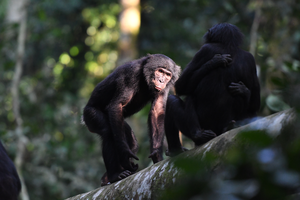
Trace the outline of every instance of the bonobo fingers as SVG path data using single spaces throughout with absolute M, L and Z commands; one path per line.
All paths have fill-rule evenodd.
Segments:
M 153 151 L 148 157 L 149 158 L 151 158 L 154 164 L 155 163 L 156 163 L 162 160 L 163 160 L 162 153 L 161 154 L 160 150 L 156 149 L 154 150 Z
M 240 86 L 238 83 L 231 83 L 228 88 L 229 88 L 229 92 L 234 96 L 235 96 L 241 93 Z
M 250 92 L 248 88 L 245 86 L 243 82 L 240 81 L 237 83 L 232 82 L 229 86 L 228 89 L 229 87 L 229 91 L 233 96 L 240 95 L 249 95 L 248 93 Z
M 228 66 L 232 63 L 232 59 L 230 54 L 215 54 L 213 58 L 212 58 L 210 62 L 211 62 L 212 66 L 217 67 L 224 67 Z
M 228 66 L 232 63 L 232 59 L 230 54 L 222 54 L 223 61 L 224 63 L 224 67 Z
M 156 149 L 147 157 L 150 158 L 151 158 L 155 156 L 159 153 L 158 149 Z
M 241 81 L 239 81 L 239 84 L 245 86 L 243 82 Z
M 129 157 L 132 158 L 136 159 L 134 160 L 139 160 L 139 158 L 131 151 L 127 152 L 129 153 Z

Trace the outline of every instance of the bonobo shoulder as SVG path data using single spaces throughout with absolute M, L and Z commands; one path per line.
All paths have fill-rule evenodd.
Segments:
M 218 50 L 218 44 L 213 44 L 207 43 L 205 44 L 204 44 L 194 56 L 194 60 L 195 59 L 209 58 L 211 57 L 211 58 L 218 52 L 217 48 Z
M 243 50 L 240 51 L 244 54 L 243 55 L 244 59 L 248 61 L 247 62 L 253 65 L 255 65 L 255 61 L 254 57 L 250 52 Z
M 201 53 L 206 55 L 204 55 L 205 57 L 209 56 L 213 56 L 218 53 L 222 52 L 222 51 L 224 48 L 222 44 L 218 43 L 205 43 L 198 52 L 202 52 Z
M 243 51 L 247 56 L 250 60 L 250 58 L 254 59 L 254 57 L 250 52 L 243 50 Z
M 214 49 L 214 45 L 209 43 L 205 43 L 201 48 L 199 51 L 210 51 L 210 50 Z

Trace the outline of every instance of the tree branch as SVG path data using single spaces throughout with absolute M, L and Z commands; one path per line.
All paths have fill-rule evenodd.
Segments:
M 188 157 L 196 159 L 201 159 L 205 156 L 207 152 L 213 152 L 222 157 L 232 145 L 236 143 L 236 136 L 243 131 L 248 130 L 265 130 L 273 137 L 277 137 L 286 125 L 290 123 L 294 120 L 294 114 L 293 110 L 287 110 L 258 120 L 245 126 L 231 130 L 215 138 L 204 145 L 183 153 L 173 158 L 168 158 L 145 169 L 125 179 L 107 186 L 101 187 L 95 190 L 69 198 L 66 200 L 111 199 L 158 199 L 166 187 L 174 185 L 180 176 L 184 175 L 174 166 L 173 161 L 181 157 Z M 212 170 L 216 166 L 211 166 Z

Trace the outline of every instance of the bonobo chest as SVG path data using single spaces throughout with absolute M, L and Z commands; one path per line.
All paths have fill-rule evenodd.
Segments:
M 123 113 L 124 117 L 126 117 L 130 116 L 139 111 L 150 101 L 152 96 L 149 90 L 141 90 L 137 92 L 132 96 L 132 97 L 130 101 L 123 107 Z

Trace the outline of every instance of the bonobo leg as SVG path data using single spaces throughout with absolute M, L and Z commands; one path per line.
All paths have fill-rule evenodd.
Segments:
M 107 172 L 107 180 L 111 183 L 118 181 L 127 177 L 131 175 L 132 173 L 131 171 L 127 170 L 126 170 L 120 165 L 119 156 L 119 155 L 116 148 L 115 149 L 115 144 L 114 139 L 112 133 L 101 136 L 103 137 L 102 138 L 102 151 L 103 157 Z M 102 178 L 102 184 L 100 185 L 105 185 L 109 183 L 104 181 L 106 180 L 105 176 L 104 175 Z M 137 170 L 137 166 L 136 164 L 136 168 Z
M 135 136 L 134 133 L 129 125 L 124 121 L 124 125 L 125 129 L 126 139 L 129 147 L 132 152 L 136 155 L 138 150 L 138 144 Z M 134 170 L 130 172 L 134 173 L 138 168 L 138 164 L 134 164 L 132 160 L 131 159 L 131 164 L 134 169 Z
M 168 98 L 167 103 L 164 123 L 165 133 L 167 140 L 168 146 L 168 150 L 166 154 L 169 156 L 174 156 L 184 151 L 181 144 L 179 136 L 179 129 L 176 123 L 175 122 L 175 118 L 177 118 L 181 117 L 184 113 L 184 102 L 178 97 L 171 95 Z
M 202 130 L 199 124 L 197 114 L 196 114 L 193 102 L 191 98 L 187 96 L 186 102 L 183 102 L 180 98 L 176 96 L 170 95 L 168 98 L 166 110 L 165 121 L 165 132 L 168 143 L 168 155 L 172 156 L 184 151 L 181 145 L 179 138 L 179 130 L 185 135 L 194 141 L 195 145 L 200 145 L 205 143 L 215 137 L 217 137 L 215 133 L 209 130 Z
M 84 116 L 83 114 L 84 121 L 86 125 L 90 131 L 97 134 L 101 136 L 102 140 L 102 153 L 107 172 L 103 176 L 101 185 L 107 185 L 109 182 L 112 183 L 125 178 L 132 174 L 129 170 L 125 170 L 120 164 L 117 149 L 115 148 L 115 144 L 107 116 L 102 112 L 92 107 L 87 106 L 84 110 Z
M 188 96 L 187 97 L 185 103 L 185 118 L 187 121 L 187 126 L 192 127 L 189 132 L 188 131 L 185 135 L 193 140 L 196 146 L 202 145 L 203 144 L 207 142 L 217 136 L 213 131 L 209 130 L 202 129 L 199 123 L 198 116 L 196 112 L 196 110 L 194 106 L 195 105 L 193 100 L 192 97 Z

